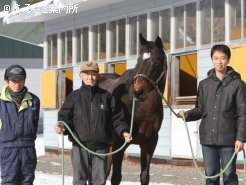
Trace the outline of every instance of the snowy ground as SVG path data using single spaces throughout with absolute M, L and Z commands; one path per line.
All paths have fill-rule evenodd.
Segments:
M 34 180 L 34 185 L 51 185 L 49 184 L 56 185 L 62 185 L 62 177 L 61 175 L 49 174 L 38 171 L 36 171 L 35 182 Z M 44 156 L 45 154 L 43 139 L 43 135 L 38 135 L 36 142 L 36 146 L 37 156 Z M 70 176 L 65 176 L 64 180 L 64 184 L 67 185 L 72 185 L 72 177 Z M 121 185 L 139 185 L 139 182 L 121 182 Z M 170 185 L 172 184 L 162 183 L 151 183 L 148 185 Z M 107 185 L 110 185 L 110 183 L 108 180 Z
M 36 175 L 34 185 L 50 185 L 48 184 L 57 185 L 62 185 L 62 179 L 61 175 L 55 175 L 47 174 L 40 172 L 36 172 Z M 67 185 L 72 185 L 72 177 L 70 176 L 65 176 L 64 179 L 64 184 Z M 121 182 L 121 185 L 139 185 L 139 182 Z M 172 184 L 160 183 L 151 183 L 148 185 L 170 185 Z M 106 185 L 110 185 L 110 183 L 108 180 Z

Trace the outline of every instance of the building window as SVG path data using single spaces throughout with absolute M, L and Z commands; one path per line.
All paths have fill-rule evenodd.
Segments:
M 241 0 L 231 0 L 229 1 L 230 5 L 230 36 L 230 40 L 236 40 L 241 39 L 241 22 L 242 18 L 241 9 Z
M 150 14 L 151 26 L 150 25 L 151 31 L 151 40 L 155 40 L 158 35 L 159 37 L 159 11 L 157 12 L 153 12 Z
M 72 31 L 66 31 L 68 32 L 63 32 L 61 33 L 62 49 L 62 63 L 60 64 L 65 65 L 72 64 Z
M 201 44 L 210 44 L 211 42 L 211 0 L 204 0 L 202 1 L 201 2 L 201 33 Z
M 137 53 L 139 53 L 140 47 L 139 40 L 139 36 L 140 32 L 142 34 L 144 38 L 147 38 L 147 14 L 141 14 L 143 15 L 139 15 L 138 18 L 138 26 L 137 41 L 138 41 L 137 44 L 138 44 L 137 49 L 138 47 Z
M 77 50 L 77 54 L 76 61 L 78 62 L 82 62 L 82 30 L 81 29 L 77 29 L 76 32 L 76 40 Z
M 201 43 L 202 45 L 207 44 L 209 44 L 217 42 L 221 42 L 225 41 L 225 0 L 219 0 L 221 1 L 213 0 L 202 0 L 201 3 Z
M 213 21 L 213 41 L 216 42 L 223 42 L 225 39 L 225 0 L 221 0 L 217 1 L 218 0 L 214 0 L 212 1 L 213 9 L 214 18 L 213 16 L 214 23 Z
M 93 56 L 92 54 L 93 60 L 98 60 L 98 33 L 99 35 L 98 30 L 98 25 L 94 25 L 92 28 L 92 33 L 93 41 L 92 43 L 93 47 L 92 45 L 93 51 Z
M 196 3 L 192 3 L 185 5 L 186 15 L 186 22 L 185 41 L 185 47 L 189 47 L 197 45 L 196 44 Z
M 184 48 L 184 34 L 185 36 L 184 29 L 184 6 L 178 6 L 180 7 L 176 7 L 174 8 L 175 24 L 175 47 L 174 47 L 175 49 Z
M 89 45 L 88 46 L 89 34 L 88 27 L 84 27 L 86 28 L 78 29 L 76 31 L 77 49 L 77 62 L 88 61 L 88 57 L 89 55 L 88 51 Z
M 117 45 L 116 46 L 117 40 L 117 21 L 111 21 L 110 24 L 110 58 L 115 58 L 117 55 L 116 47 Z
M 116 45 L 118 46 L 117 50 L 118 56 L 125 56 L 125 47 L 126 43 L 125 45 L 126 35 L 126 31 L 125 27 L 126 23 L 125 19 L 122 19 L 118 21 L 118 30 L 117 28 L 118 37 L 117 41 L 118 41 Z
M 183 6 L 179 6 L 174 8 L 175 24 L 175 49 L 187 48 L 188 47 L 195 46 L 196 44 L 196 3 L 191 3 Z
M 140 44 L 139 43 L 139 36 L 140 32 L 146 39 L 147 33 L 147 14 L 143 14 L 138 16 L 129 17 L 129 55 L 135 55 L 139 53 Z
M 136 55 L 137 53 L 137 16 L 133 16 L 135 17 L 130 17 L 129 20 L 129 55 Z
M 106 23 L 102 23 L 102 24 L 92 26 L 93 40 L 93 60 L 101 60 L 106 59 Z
M 171 20 L 171 10 L 169 9 L 164 10 L 160 11 L 161 24 L 160 28 L 161 26 L 161 36 L 163 43 L 164 49 L 169 50 L 170 50 L 170 36 Z
M 82 54 L 82 61 L 88 61 L 89 59 L 89 28 L 87 27 L 83 28 L 82 29 L 82 50 L 81 48 Z
M 48 55 L 47 53 L 48 59 L 48 67 L 52 67 L 57 66 L 57 34 L 51 34 L 53 35 L 49 35 L 47 36 L 48 48 Z
M 121 20 L 111 21 L 110 24 L 110 58 L 121 57 L 121 56 L 125 56 L 125 44 L 126 34 L 125 27 L 126 23 L 125 19 L 119 19 Z

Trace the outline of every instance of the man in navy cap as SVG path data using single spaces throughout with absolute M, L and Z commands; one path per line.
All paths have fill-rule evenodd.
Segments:
M 28 91 L 27 87 L 25 87 L 26 71 L 21 65 L 12 65 L 5 70 L 4 79 L 6 83 L 1 92 L 0 101 L 0 153 L 1 177 L 2 181 L 1 184 L 16 185 L 32 185 L 35 177 L 35 171 L 37 160 L 35 146 L 35 142 L 38 125 L 40 106 L 40 101 L 38 97 Z

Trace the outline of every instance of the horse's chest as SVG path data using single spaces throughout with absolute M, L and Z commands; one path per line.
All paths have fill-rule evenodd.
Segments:
M 139 135 L 143 135 L 148 138 L 148 137 L 152 137 L 151 136 L 156 134 L 159 130 L 161 126 L 161 122 L 159 121 L 139 121 L 141 122 L 136 122 L 135 128 L 138 130 L 136 130 L 138 134 Z

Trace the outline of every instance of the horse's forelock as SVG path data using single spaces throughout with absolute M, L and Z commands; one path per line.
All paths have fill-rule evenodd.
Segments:
M 165 57 L 164 50 L 157 45 L 156 44 L 156 43 L 151 41 L 147 41 L 146 44 L 141 47 L 140 53 L 140 57 L 138 58 L 138 62 L 136 67 L 138 73 L 143 74 L 149 77 L 150 79 L 155 80 L 156 80 L 163 70 L 165 59 Z

